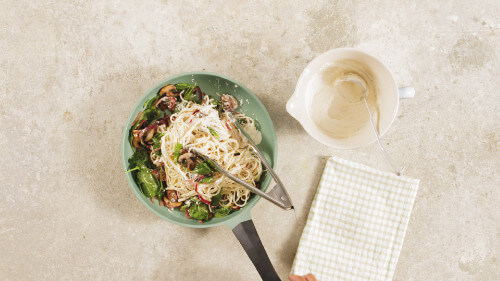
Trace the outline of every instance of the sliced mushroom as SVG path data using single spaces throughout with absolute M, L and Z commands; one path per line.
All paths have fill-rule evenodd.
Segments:
M 168 202 L 166 205 L 166 207 L 173 209 L 172 208 L 180 207 L 182 204 L 182 202 L 178 202 L 172 203 L 173 202 Z
M 155 103 L 155 107 L 160 108 L 158 109 L 163 110 L 167 109 L 166 100 L 167 97 L 163 96 L 165 97 L 162 97 L 158 98 L 156 102 Z
M 160 97 L 164 95 L 173 97 L 176 95 L 172 92 L 177 89 L 176 88 L 175 85 L 171 84 L 168 85 L 160 89 L 159 93 Z
M 190 158 L 188 159 L 187 160 L 187 167 L 189 171 L 193 170 L 194 169 L 196 165 L 195 161 Z
M 178 198 L 177 192 L 174 190 L 167 190 L 166 192 L 167 196 L 167 200 L 170 202 L 177 202 Z
M 153 124 L 139 131 L 141 132 L 138 135 L 139 140 L 143 146 L 148 146 L 148 142 L 153 138 L 156 131 L 156 129 L 158 126 L 157 124 Z
M 177 101 L 175 97 L 169 97 L 166 102 L 167 109 L 171 111 L 174 111 Z
M 176 103 L 177 101 L 175 97 L 171 96 L 165 96 L 160 98 L 156 101 L 155 106 L 161 110 L 165 110 L 167 109 L 171 111 L 172 111 L 175 109 Z
M 189 171 L 193 170 L 195 167 L 196 166 L 195 159 L 196 156 L 192 153 L 188 152 L 185 152 L 178 157 L 178 162 L 187 167 Z
M 166 125 L 164 126 L 168 127 L 170 119 L 170 115 L 166 114 L 168 115 L 166 115 L 162 118 L 160 118 L 156 120 L 152 123 L 153 127 L 155 124 L 158 128 L 159 127 L 163 125 Z
M 143 140 L 146 142 L 152 139 L 154 135 L 156 130 L 155 129 L 152 129 L 148 130 L 148 131 L 144 133 Z
M 141 142 L 140 135 L 140 134 L 142 130 L 132 130 L 133 138 L 132 143 L 134 147 L 139 148 L 141 147 L 140 142 Z
M 166 207 L 170 208 L 174 208 L 179 207 L 182 205 L 182 202 L 177 202 L 178 198 L 177 193 L 175 190 L 168 190 L 166 191 L 167 195 L 163 197 L 163 201 Z
M 222 108 L 227 111 L 231 111 L 229 112 L 235 111 L 238 106 L 238 102 L 237 99 L 232 96 L 228 94 L 225 94 L 221 96 L 220 100 L 222 104 Z
M 193 153 L 187 152 L 183 154 L 178 157 L 178 162 L 182 163 L 186 160 L 190 159 L 195 156 Z
M 182 205 L 182 202 L 177 202 L 178 198 L 177 192 L 173 190 L 167 190 L 167 196 L 164 197 L 164 201 L 166 206 L 170 208 L 173 208 L 178 207 Z

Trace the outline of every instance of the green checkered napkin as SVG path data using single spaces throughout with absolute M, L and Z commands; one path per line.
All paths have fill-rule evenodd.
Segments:
M 333 156 L 328 161 L 325 168 L 306 223 L 292 268 L 292 274 L 303 275 L 309 273 L 313 273 L 319 281 L 342 280 L 391 280 L 393 275 L 402 246 L 413 204 L 418 188 L 419 180 L 380 171 L 361 164 L 351 162 Z

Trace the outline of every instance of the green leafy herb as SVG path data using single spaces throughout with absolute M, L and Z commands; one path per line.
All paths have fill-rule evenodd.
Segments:
M 137 171 L 135 175 L 136 182 L 143 193 L 146 197 L 151 198 L 162 194 L 162 185 L 151 173 L 152 170 L 148 167 L 149 161 L 148 155 L 146 150 L 140 150 L 136 151 L 128 160 L 130 169 L 127 172 Z
M 141 169 L 139 167 L 135 167 L 133 168 L 132 168 L 126 171 L 125 173 L 127 173 Z
M 153 148 L 155 149 L 160 148 L 161 142 L 161 138 L 167 133 L 156 133 L 153 137 L 152 139 L 153 143 Z
M 130 169 L 138 168 L 143 164 L 149 161 L 148 155 L 146 150 L 140 149 L 142 150 L 138 150 L 128 159 L 129 167 Z
M 140 186 L 141 190 L 146 197 L 151 198 L 156 196 L 160 196 L 162 194 L 161 187 L 157 180 L 151 173 L 152 170 L 148 168 L 145 164 L 142 164 L 136 176 L 137 180 L 137 182 Z
M 128 140 L 131 147 L 135 147 L 133 145 L 133 134 L 131 130 L 134 128 L 130 128 L 132 129 L 130 130 Z
M 195 101 L 195 95 L 193 94 L 194 88 L 194 87 L 190 89 L 191 90 L 186 91 L 183 97 L 186 101 Z
M 214 217 L 219 218 L 224 217 L 230 214 L 232 210 L 231 206 L 225 206 L 227 207 L 220 208 L 215 210 L 214 213 Z
M 217 170 L 217 168 L 213 161 L 209 159 L 205 161 L 207 164 L 211 169 L 213 171 Z
M 156 96 L 153 97 L 145 102 L 143 106 L 143 108 L 147 109 L 148 108 L 153 107 L 158 97 Z
M 184 91 L 183 96 L 184 100 L 189 101 L 195 101 L 195 96 L 193 93 L 195 86 L 190 84 L 184 83 L 177 83 L 179 84 L 175 84 L 176 88 L 176 91 L 180 92 Z
M 194 88 L 194 86 L 190 84 L 186 83 L 177 83 L 179 84 L 175 84 L 176 90 L 176 91 L 180 92 L 181 91 L 191 90 L 190 89 Z
M 221 197 L 222 199 L 222 192 L 219 192 L 219 193 L 211 198 L 211 202 L 212 206 L 217 206 L 220 202 Z
M 161 117 L 161 111 L 157 108 L 153 106 L 152 108 L 145 109 L 141 117 L 142 118 L 148 120 L 148 122 L 150 122 Z
M 219 138 L 219 136 L 217 132 L 217 131 L 210 127 L 207 127 L 209 131 L 214 137 Z
M 157 196 L 161 196 L 163 193 L 161 185 L 156 178 L 151 173 L 151 169 L 147 167 L 145 163 L 144 163 L 139 166 L 131 170 L 139 170 L 135 176 L 137 185 L 138 185 L 145 197 L 151 198 Z
M 155 96 L 144 103 L 144 110 L 141 117 L 138 121 L 139 122 L 143 120 L 147 120 L 150 122 L 160 117 L 161 117 L 161 110 L 160 110 L 154 106 L 158 98 L 159 97 Z
M 205 177 L 198 182 L 200 183 L 209 183 L 213 181 L 213 176 L 209 176 L 211 177 Z
M 182 144 L 178 143 L 177 143 L 175 147 L 174 154 L 174 158 L 175 162 L 179 163 L 178 162 L 178 158 L 181 154 L 181 151 L 183 147 Z
M 209 166 L 206 162 L 202 162 L 198 164 L 193 171 L 198 174 L 201 175 L 205 175 L 213 173 L 212 169 Z
M 181 206 L 180 211 L 185 212 L 186 210 L 187 208 L 188 210 L 189 206 L 185 204 Z
M 223 111 L 222 104 L 223 103 L 214 99 L 212 99 L 211 102 L 214 106 L 215 104 L 215 109 L 222 113 Z
M 143 118 L 142 111 L 141 114 L 140 112 L 141 116 L 135 123 L 131 128 L 131 130 L 134 130 L 138 128 L 141 123 L 142 120 L 144 120 Z M 132 133 L 129 134 L 132 135 Z
M 209 213 L 208 206 L 199 200 L 194 203 L 190 204 L 188 212 L 190 216 L 195 219 L 203 221 L 207 221 L 209 218 Z

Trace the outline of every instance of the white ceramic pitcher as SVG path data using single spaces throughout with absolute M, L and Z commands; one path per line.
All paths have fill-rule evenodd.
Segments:
M 328 146 L 341 149 L 354 149 L 362 147 L 372 143 L 376 141 L 376 137 L 371 127 L 366 126 L 359 132 L 353 136 L 348 138 L 335 138 L 324 133 L 314 122 L 310 116 L 310 111 L 315 109 L 310 108 L 314 93 L 306 91 L 313 76 L 326 66 L 330 65 L 340 60 L 353 60 L 361 62 L 371 69 L 378 83 L 378 90 L 377 101 L 380 111 L 379 127 L 381 136 L 386 133 L 396 117 L 400 98 L 409 98 L 414 96 L 415 92 L 413 87 L 398 88 L 390 71 L 384 66 L 382 62 L 370 55 L 354 48 L 340 48 L 328 51 L 320 55 L 310 62 L 304 70 L 298 80 L 295 91 L 291 98 L 287 101 L 286 108 L 289 114 L 296 119 L 311 136 L 320 142 Z

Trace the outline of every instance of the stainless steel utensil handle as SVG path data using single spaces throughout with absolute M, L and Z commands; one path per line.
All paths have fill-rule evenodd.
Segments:
M 243 129 L 242 129 L 233 115 L 229 112 L 226 112 L 229 118 L 235 125 L 240 132 L 247 144 L 251 146 L 261 161 L 276 183 L 276 184 L 269 193 L 270 200 L 282 208 L 286 210 L 293 209 L 293 203 L 292 203 L 289 195 L 284 187 L 284 185 L 267 160 Z M 279 204 L 275 202 L 280 202 Z
M 219 164 L 214 161 L 211 161 L 216 168 L 217 170 L 237 183 L 242 185 L 253 192 L 261 196 L 275 204 L 280 207 L 287 210 L 287 206 L 286 206 L 279 200 L 269 195 L 263 191 L 243 181 L 234 175 L 223 169 Z
M 286 208 L 284 209 L 292 209 L 293 205 L 288 194 L 285 189 L 283 184 L 280 179 L 264 156 L 263 156 L 258 148 L 250 141 L 249 140 L 249 144 L 254 150 L 276 183 L 276 184 L 270 192 L 270 193 L 275 195 L 276 196 L 275 200 L 279 200 Z

